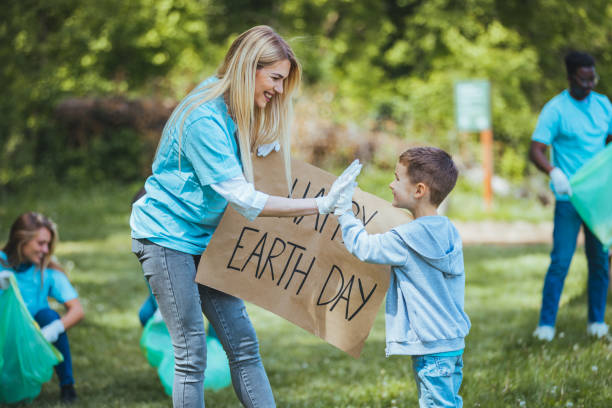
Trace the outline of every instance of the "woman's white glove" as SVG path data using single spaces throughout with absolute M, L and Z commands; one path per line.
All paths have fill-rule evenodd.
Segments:
M 275 141 L 275 142 L 267 144 L 260 145 L 257 149 L 257 156 L 262 157 L 266 157 L 269 153 L 273 151 L 273 150 L 277 152 L 280 150 L 280 145 L 279 143 Z
M 555 192 L 560 195 L 566 195 L 564 194 L 570 195 L 572 194 L 571 187 L 569 181 L 567 177 L 559 167 L 555 167 L 550 171 L 549 175 L 550 175 Z
M 353 182 L 353 183 L 345 188 L 341 193 L 334 210 L 334 215 L 339 216 L 345 213 L 350 212 L 352 213 L 353 203 L 352 198 L 354 194 L 355 189 L 357 186 L 357 182 Z
M 10 278 L 12 274 L 11 272 L 7 271 L 1 271 L 0 274 L 0 288 L 1 290 L 5 290 L 9 288 L 10 284 Z
M 328 214 L 334 211 L 337 202 L 343 190 L 354 183 L 361 170 L 362 166 L 357 158 L 356 160 L 352 162 L 336 180 L 332 185 L 329 192 L 326 196 L 315 198 L 318 209 L 320 214 Z
M 64 325 L 60 319 L 57 319 L 42 328 L 41 329 L 42 334 L 49 343 L 55 343 L 60 335 L 65 331 Z

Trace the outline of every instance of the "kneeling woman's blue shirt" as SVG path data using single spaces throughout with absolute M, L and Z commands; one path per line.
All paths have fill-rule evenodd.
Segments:
M 14 269 L 5 266 L 0 261 L 0 270 L 7 270 L 13 273 L 16 279 L 19 290 L 28 310 L 33 317 L 41 310 L 49 307 L 48 300 L 48 296 L 53 298 L 62 304 L 78 297 L 77 293 L 65 274 L 60 271 L 50 268 L 46 268 L 43 274 L 35 264 L 28 264 L 18 268 Z M 6 263 L 7 257 L 5 253 L 0 250 L 0 258 Z
M 153 173 L 145 183 L 146 194 L 133 204 L 130 222 L 133 238 L 141 239 L 145 238 L 164 247 L 195 255 L 201 254 L 205 249 L 222 217 L 228 202 L 209 186 L 243 174 L 235 134 L 237 128 L 229 113 L 222 95 L 199 106 L 195 103 L 204 95 L 206 85 L 218 80 L 213 77 L 204 81 L 187 97 L 180 103 L 175 120 L 171 117 L 166 127 L 152 167 Z M 184 117 L 182 140 L 179 152 L 179 135 Z M 181 155 L 181 167 L 179 171 L 179 154 Z

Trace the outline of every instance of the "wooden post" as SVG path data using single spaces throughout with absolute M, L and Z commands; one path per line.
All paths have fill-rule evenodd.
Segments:
M 480 140 L 482 148 L 483 179 L 483 193 L 485 208 L 488 212 L 491 208 L 493 195 L 492 187 L 493 165 L 493 134 L 491 129 L 480 131 Z

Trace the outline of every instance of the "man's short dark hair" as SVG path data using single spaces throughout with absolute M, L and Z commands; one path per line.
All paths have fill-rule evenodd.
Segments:
M 421 182 L 427 185 L 430 190 L 431 203 L 438 206 L 455 186 L 458 175 L 458 171 L 451 157 L 448 153 L 441 149 L 433 147 L 416 147 L 407 150 L 400 155 L 399 160 L 403 165 L 407 167 L 407 173 L 411 182 L 415 184 Z
M 587 53 L 578 51 L 571 51 L 566 54 L 565 59 L 565 63 L 568 76 L 574 75 L 579 68 L 584 67 L 591 67 L 595 66 L 595 60 L 592 56 Z

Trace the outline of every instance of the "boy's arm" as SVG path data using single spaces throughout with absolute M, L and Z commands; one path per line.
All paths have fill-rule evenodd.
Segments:
M 344 244 L 348 251 L 362 261 L 370 263 L 391 265 L 392 266 L 399 266 L 403 265 L 407 262 L 408 254 L 407 248 L 405 244 L 396 232 L 391 231 L 381 234 L 377 234 L 369 235 L 361 222 L 350 212 L 346 212 L 338 217 L 338 221 L 341 227 Z

